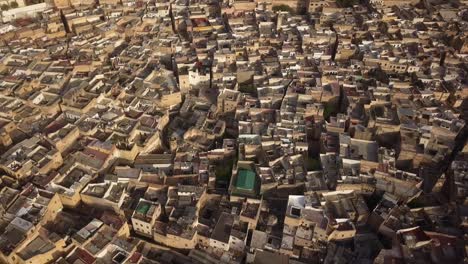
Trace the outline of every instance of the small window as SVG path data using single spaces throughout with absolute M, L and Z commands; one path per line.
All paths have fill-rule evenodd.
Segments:
M 291 215 L 298 217 L 300 217 L 301 213 L 301 209 L 296 207 L 291 207 Z

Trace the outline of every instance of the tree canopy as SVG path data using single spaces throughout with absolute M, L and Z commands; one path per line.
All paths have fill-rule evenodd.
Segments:
M 282 5 L 277 5 L 273 6 L 272 10 L 276 12 L 280 11 L 284 11 L 288 12 L 292 14 L 296 13 L 295 12 L 291 7 L 287 5 L 281 4 Z

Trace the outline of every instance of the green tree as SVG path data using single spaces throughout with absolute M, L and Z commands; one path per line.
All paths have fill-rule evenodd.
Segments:
M 358 3 L 358 1 L 356 0 L 337 0 L 336 2 L 338 6 L 344 8 L 348 7 L 352 7 L 354 5 Z
M 378 25 L 378 29 L 380 33 L 385 34 L 388 32 L 388 27 L 387 23 L 383 22 L 379 22 Z
M 257 91 L 255 87 L 252 83 L 245 83 L 243 84 L 239 84 L 239 91 L 244 93 L 248 93 L 252 95 L 254 95 L 258 92 Z
M 5 4 L 3 4 L 0 6 L 1 10 L 5 11 L 9 9 L 9 6 Z
M 291 7 L 287 5 L 281 4 L 282 5 L 277 5 L 273 6 L 272 10 L 276 12 L 280 11 L 284 11 L 288 12 L 292 14 L 296 13 L 295 12 Z
M 311 157 L 306 157 L 305 162 L 305 166 L 307 170 L 308 171 L 312 171 L 321 170 L 322 168 L 321 163 L 319 159 L 315 159 Z
M 18 8 L 18 6 L 19 6 L 17 2 L 10 2 L 10 7 L 13 8 Z

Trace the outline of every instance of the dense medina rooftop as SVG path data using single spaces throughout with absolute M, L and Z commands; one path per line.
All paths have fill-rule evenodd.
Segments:
M 54 0 L 46 1 L 0 1 L 0 263 L 119 264 L 176 263 L 335 263 L 463 263 L 468 261 L 467 143 L 468 95 L 468 14 L 467 1 L 336 0 L 149 0 Z

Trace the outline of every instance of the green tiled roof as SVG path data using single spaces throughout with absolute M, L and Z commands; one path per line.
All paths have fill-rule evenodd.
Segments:
M 240 169 L 238 172 L 237 180 L 236 183 L 236 187 L 242 189 L 248 190 L 252 190 L 254 189 L 255 179 L 255 174 L 253 171 L 244 169 Z
M 137 208 L 137 212 L 142 214 L 146 214 L 148 211 L 150 207 L 150 205 L 146 203 L 143 203 Z

